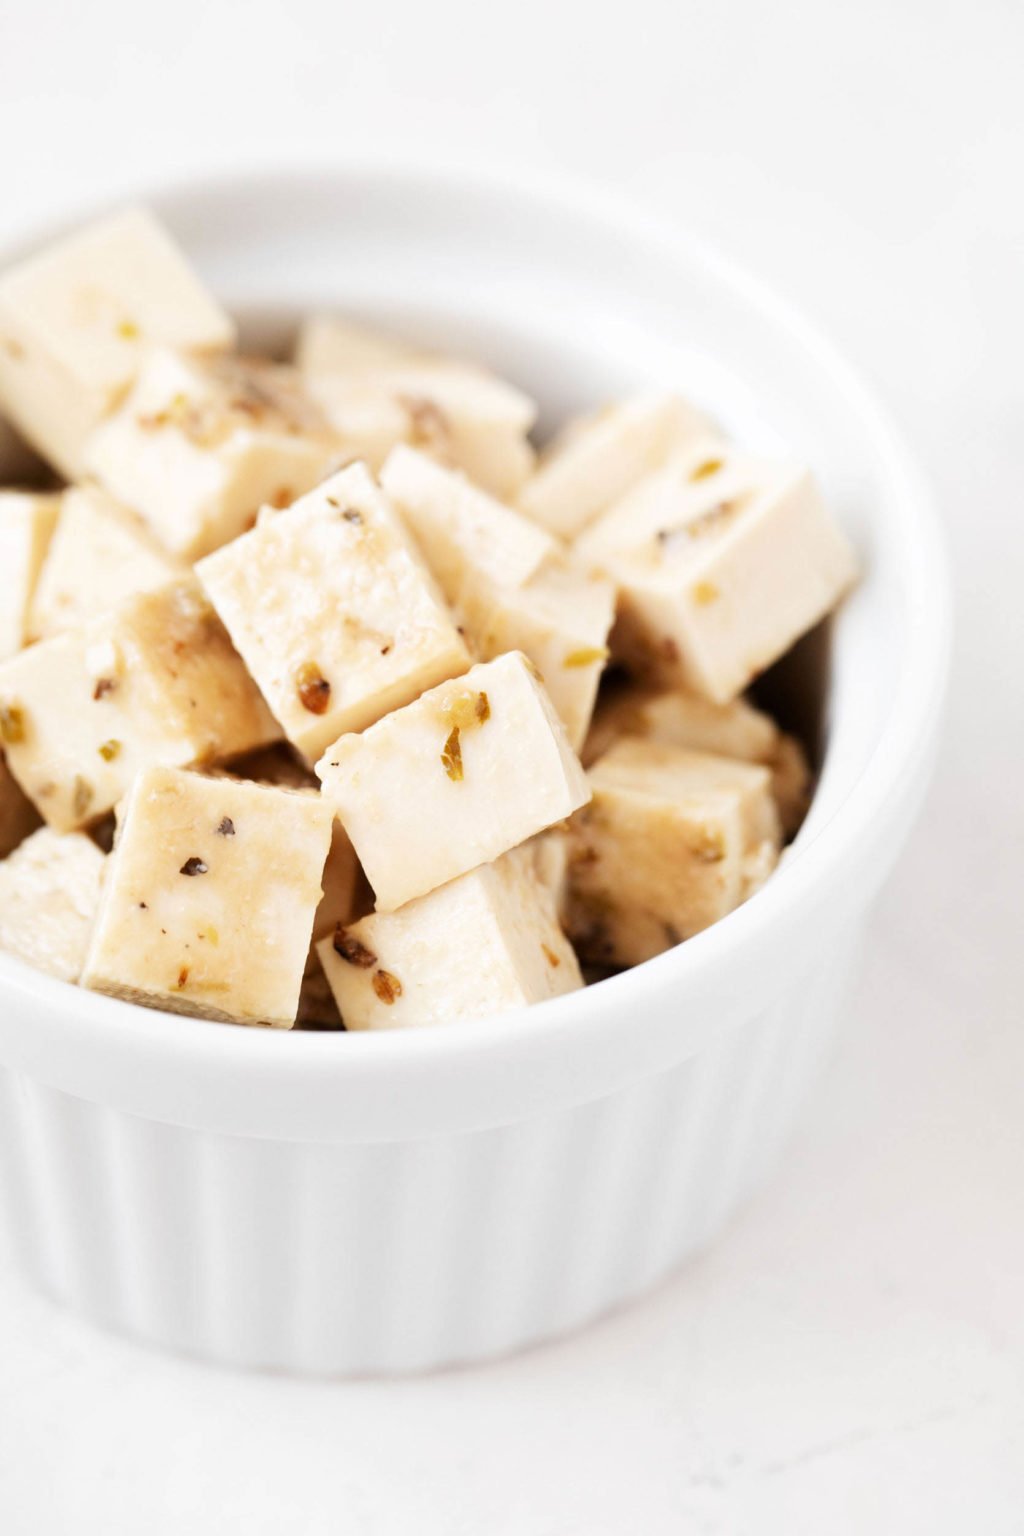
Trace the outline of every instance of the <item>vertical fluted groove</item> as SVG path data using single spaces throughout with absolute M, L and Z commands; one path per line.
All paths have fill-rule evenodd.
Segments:
M 88 1316 L 168 1347 L 231 1363 L 322 1373 L 399 1372 L 496 1355 L 576 1326 L 643 1290 L 707 1241 L 769 1170 L 830 1041 L 853 942 L 760 1015 L 721 1034 L 696 1057 L 598 1100 L 492 1130 L 402 1143 L 338 1145 L 233 1138 L 150 1122 L 66 1096 L 9 1071 L 0 1074 L 0 1244 L 48 1291 Z

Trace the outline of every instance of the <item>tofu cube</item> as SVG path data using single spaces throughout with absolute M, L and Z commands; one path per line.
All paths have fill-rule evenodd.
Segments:
M 522 651 L 538 668 L 549 696 L 566 729 L 570 744 L 578 753 L 586 738 L 601 676 L 609 654 L 607 643 L 615 612 L 616 589 L 608 579 L 591 574 L 563 559 L 548 564 L 522 586 L 508 586 L 468 575 L 455 607 L 471 650 L 483 661 L 513 650 Z
M 77 832 L 63 835 L 41 827 L 0 863 L 0 948 L 33 966 L 68 982 L 76 982 L 81 974 L 99 902 L 105 857 L 88 836 Z
M 381 471 L 381 484 L 401 512 L 450 601 L 457 601 L 467 581 L 479 578 L 512 587 L 524 584 L 563 552 L 557 541 L 529 520 L 470 483 L 463 473 L 444 468 L 417 450 L 402 445 L 392 452 Z
M 779 844 L 779 827 L 767 768 L 633 738 L 623 738 L 590 769 L 593 800 L 571 823 L 569 933 L 582 959 L 601 965 L 629 966 L 647 960 L 714 923 L 740 904 L 774 867 Z
M 680 398 L 670 395 L 647 395 L 609 406 L 591 416 L 570 423 L 542 453 L 535 473 L 522 488 L 517 504 L 524 513 L 560 537 L 571 540 L 667 458 L 671 451 L 697 436 L 705 436 L 709 429 L 706 419 Z
M 741 697 L 723 705 L 679 690 L 658 691 L 629 684 L 599 704 L 581 759 L 587 767 L 625 735 L 765 765 L 771 772 L 773 793 L 786 837 L 794 836 L 809 805 L 811 775 L 805 752 L 798 741 L 780 730 L 771 718 Z
M 140 514 L 166 549 L 190 561 L 205 555 L 250 528 L 262 503 L 285 507 L 320 481 L 337 462 L 342 445 L 317 408 L 305 397 L 296 372 L 283 366 L 233 357 L 201 361 L 158 350 L 149 355 L 127 400 L 90 438 L 85 455 L 88 470 L 111 495 Z
M 139 594 L 87 626 L 40 642 L 0 665 L 0 734 L 11 771 L 49 824 L 63 831 L 94 823 L 115 805 L 139 769 L 154 763 L 184 766 L 237 755 L 276 738 L 280 733 L 217 618 L 194 581 L 188 578 L 150 593 Z
M 855 578 L 855 559 L 846 538 L 830 516 L 810 473 L 799 466 L 763 463 L 719 446 L 698 445 L 633 490 L 578 541 L 579 556 L 606 569 L 619 587 L 619 617 L 612 645 L 617 656 L 660 681 L 686 687 L 718 702 L 730 701 L 833 608 Z
M 257 528 L 200 563 L 196 572 L 290 742 L 312 759 L 342 733 L 361 730 L 439 682 L 465 671 L 471 660 L 446 605 L 399 516 L 363 465 L 354 465 L 330 478 L 286 511 L 268 517 Z
M 567 817 L 590 797 L 586 776 L 569 746 L 562 726 L 530 663 L 519 653 L 511 653 L 436 688 L 359 735 L 342 736 L 316 766 L 325 794 L 346 830 L 376 896 L 377 910 L 391 911 L 507 851 L 539 831 Z
M 34 641 L 83 625 L 133 594 L 158 588 L 184 574 L 184 567 L 155 543 L 143 524 L 97 487 L 85 486 L 66 490 L 61 500 L 56 529 L 50 543 L 29 610 L 28 631 Z
M 567 920 L 569 892 L 569 877 L 571 842 L 568 824 L 561 824 L 550 828 L 534 837 L 521 847 L 531 855 L 534 872 L 553 903 L 560 922 L 564 925 Z
M 161 226 L 146 209 L 136 208 L 102 220 L 44 249 L 0 277 L 0 405 L 29 441 L 69 479 L 80 478 L 85 466 L 84 447 L 88 436 L 130 385 L 148 348 L 155 344 L 187 352 L 213 352 L 233 346 L 235 334 L 231 320 L 211 297 Z
M 400 365 L 416 355 L 415 350 L 407 342 L 339 316 L 315 314 L 308 317 L 300 328 L 295 351 L 295 364 L 307 379 L 328 376 L 365 376 L 379 370 Z
M 302 330 L 297 357 L 309 390 L 349 445 L 378 469 L 391 446 L 405 442 L 464 472 L 477 484 L 499 497 L 515 495 L 531 472 L 536 458 L 527 436 L 536 419 L 537 407 L 527 395 L 482 368 L 455 359 L 427 355 L 344 321 L 314 316 Z
M 519 848 L 407 904 L 398 912 L 374 913 L 320 941 L 317 951 L 347 1030 L 362 1030 L 427 1026 L 486 1018 L 580 988 L 582 980 L 574 952 L 558 924 L 552 900 L 535 873 L 530 855 Z
M 4 857 L 20 844 L 39 824 L 38 813 L 9 770 L 4 754 L 0 751 L 0 859 Z
M 331 833 L 331 810 L 315 795 L 159 767 L 147 769 L 136 778 L 124 804 L 82 982 L 88 988 L 149 1006 L 224 1021 L 290 1027 L 294 1022 Z
M 60 500 L 59 496 L 0 490 L 0 568 L 4 572 L 0 587 L 0 660 L 15 654 L 28 642 L 30 607 L 42 567 L 56 524 Z

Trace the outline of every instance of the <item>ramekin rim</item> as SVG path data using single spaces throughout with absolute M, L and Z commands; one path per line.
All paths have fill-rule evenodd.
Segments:
M 414 156 L 376 158 L 364 155 L 291 165 L 284 163 L 209 172 L 128 189 L 118 199 L 166 204 L 220 192 L 236 195 L 246 187 L 266 189 L 280 178 L 290 185 L 344 179 L 430 182 L 456 193 L 502 195 L 590 220 L 663 254 L 680 253 L 766 317 L 805 350 L 848 400 L 876 444 L 886 479 L 898 489 L 892 500 L 915 535 L 916 562 L 901 573 L 904 596 L 915 616 L 899 674 L 903 712 L 891 710 L 864 773 L 813 840 L 746 905 L 683 946 L 592 988 L 484 1021 L 454 1023 L 441 1029 L 350 1034 L 243 1029 L 151 1010 L 83 991 L 0 954 L 0 996 L 31 999 L 76 1029 L 87 1029 L 106 1044 L 139 1048 L 138 1031 L 145 1032 L 147 1045 L 205 1065 L 243 1070 L 248 1061 L 261 1073 L 269 1063 L 286 1072 L 366 1073 L 469 1057 L 529 1052 L 554 1031 L 586 1032 L 596 1011 L 641 1013 L 645 997 L 683 988 L 773 926 L 787 908 L 808 906 L 821 886 L 836 877 L 897 780 L 910 771 L 935 730 L 948 667 L 952 604 L 948 557 L 929 491 L 886 411 L 860 374 L 801 310 L 706 240 L 653 214 L 624 196 L 584 181 L 502 167 L 417 162 Z M 23 239 L 3 240 L 4 254 L 36 246 L 49 232 L 43 219 Z M 48 222 L 59 229 L 96 208 L 93 200 Z

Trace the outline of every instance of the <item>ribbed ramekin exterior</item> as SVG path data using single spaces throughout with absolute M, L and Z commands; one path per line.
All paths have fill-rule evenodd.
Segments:
M 87 1318 L 162 1346 L 227 1364 L 311 1373 L 396 1373 L 483 1359 L 571 1330 L 649 1287 L 714 1236 L 744 1197 L 767 1175 L 837 1021 L 853 940 L 822 957 L 808 980 L 683 1063 L 595 1102 L 487 1131 L 407 1142 L 337 1144 L 241 1139 L 158 1123 L 65 1095 L 11 1070 L 0 1072 L 0 1239 L 44 1290 Z

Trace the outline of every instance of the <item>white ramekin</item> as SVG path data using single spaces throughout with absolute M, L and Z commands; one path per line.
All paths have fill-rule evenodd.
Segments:
M 494 1355 L 573 1328 L 649 1286 L 711 1237 L 742 1198 L 765 1177 L 834 1028 L 866 913 L 921 804 L 936 737 L 951 623 L 943 543 L 923 486 L 875 401 L 809 325 L 716 255 L 601 197 L 463 175 L 368 167 L 220 180 L 150 197 L 216 289 L 242 313 L 287 317 L 319 305 L 349 307 L 481 354 L 538 393 L 547 416 L 657 381 L 687 389 L 751 444 L 791 447 L 813 462 L 862 555 L 865 577 L 834 627 L 827 755 L 813 810 L 779 872 L 751 902 L 706 933 L 631 973 L 525 1012 L 431 1031 L 353 1036 L 254 1031 L 171 1017 L 72 989 L 0 956 L 0 1236 L 42 1288 L 90 1318 L 157 1343 L 223 1362 L 310 1372 L 403 1372 Z

